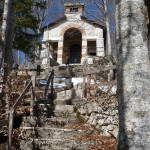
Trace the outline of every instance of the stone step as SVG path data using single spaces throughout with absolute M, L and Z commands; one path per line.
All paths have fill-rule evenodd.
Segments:
M 62 112 L 56 111 L 50 110 L 52 111 L 44 111 L 46 112 L 43 111 L 39 112 L 41 111 L 36 111 L 35 116 L 40 118 L 44 118 L 48 117 L 46 118 L 57 117 L 70 118 L 74 118 L 72 117 L 76 118 L 77 114 L 76 113 L 72 113 L 71 111 L 71 113 L 67 112 Z
M 66 99 L 72 99 L 75 95 L 74 94 L 74 90 L 64 90 L 66 91 L 57 92 L 56 95 L 56 99 L 63 99 L 61 98 Z
M 52 128 L 36 127 L 23 127 L 22 130 L 23 134 L 22 135 L 22 139 L 30 139 L 34 138 L 43 139 L 47 138 L 50 139 L 71 139 L 76 138 L 83 135 L 90 133 L 92 133 L 92 131 L 90 130 L 73 129 L 57 128 Z
M 42 98 L 37 100 L 36 99 L 36 103 L 37 105 L 42 104 L 53 104 L 53 100 L 48 99 L 44 99 Z
M 88 100 L 84 99 L 57 99 L 53 101 L 53 104 L 56 105 L 71 105 L 78 106 L 83 104 Z
M 34 117 L 33 119 L 30 117 L 24 117 L 22 122 L 22 126 L 25 127 L 54 127 L 59 128 L 73 125 L 73 124 L 77 123 L 76 117 L 71 117 L 73 118 L 69 117 L 68 118 L 56 117 L 47 118 L 43 117 L 45 118 Z
M 38 140 L 40 139 L 34 139 L 33 141 L 29 140 L 21 141 L 20 145 L 20 150 L 34 150 L 32 149 L 41 150 L 87 150 L 94 146 L 98 144 L 98 142 L 97 141 L 89 140 L 83 141 L 85 140 L 79 141 L 81 140 L 73 140 L 63 139 L 59 140 L 61 139 L 56 139 L 52 140 L 48 139 Z
M 41 90 L 35 90 L 35 93 L 38 94 L 42 94 L 44 92 Z M 21 92 L 11 92 L 11 94 L 21 95 L 23 93 Z M 27 95 L 31 95 L 32 94 L 32 90 L 31 89 L 25 94 Z
M 76 114 L 74 112 L 74 107 L 71 105 L 58 105 L 44 104 L 40 104 L 36 106 L 35 109 L 35 116 L 40 117 L 46 117 L 50 118 L 52 116 L 57 116 L 66 118 L 67 117 L 72 117 L 74 116 L 75 118 Z
M 72 100 L 70 99 L 57 99 L 53 101 L 53 104 L 56 105 L 72 105 Z
M 37 108 L 39 112 L 39 110 L 42 111 L 50 111 L 50 110 L 62 112 L 73 112 L 74 108 L 72 105 L 58 105 L 44 104 L 39 104 L 35 107 L 37 107 L 36 110 Z

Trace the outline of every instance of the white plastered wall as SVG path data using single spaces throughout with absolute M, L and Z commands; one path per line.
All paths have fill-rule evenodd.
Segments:
M 84 38 L 88 40 L 95 40 L 97 44 L 96 45 L 97 48 L 96 49 L 97 53 L 96 51 L 97 56 L 104 56 L 104 44 L 103 31 L 104 30 L 99 27 L 93 25 L 81 19 L 80 15 L 72 14 L 67 14 L 67 19 L 62 21 L 59 23 L 49 28 L 44 30 L 43 41 L 51 40 L 52 41 L 57 41 L 61 40 L 62 36 L 60 36 L 60 35 L 63 30 L 64 29 L 70 25 L 76 25 L 80 26 L 85 30 L 86 34 L 85 36 L 84 34 Z M 46 49 L 45 51 L 47 51 Z

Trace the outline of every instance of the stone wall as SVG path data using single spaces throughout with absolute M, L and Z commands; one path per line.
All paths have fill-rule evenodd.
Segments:
M 118 134 L 118 102 L 116 97 L 115 96 L 111 96 L 113 97 L 107 100 L 102 99 L 96 100 L 90 100 L 86 102 L 80 106 L 77 107 L 77 111 L 85 120 L 87 124 L 88 124 L 95 129 L 100 133 L 100 135 L 104 136 L 113 137 L 117 138 Z

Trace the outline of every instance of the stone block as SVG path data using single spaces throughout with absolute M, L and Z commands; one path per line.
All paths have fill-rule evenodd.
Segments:
M 89 118 L 88 123 L 92 125 L 96 125 L 97 123 L 97 115 L 94 113 L 92 113 Z
M 85 106 L 81 106 L 79 110 L 78 110 L 81 115 L 85 115 L 86 113 L 86 111 Z
M 117 138 L 118 136 L 119 129 L 118 126 L 114 125 L 109 125 L 107 126 L 102 126 L 102 131 L 103 131 L 102 135 L 105 136 L 112 137 L 113 136 Z
M 78 98 L 82 98 L 83 94 L 83 90 L 81 89 L 76 89 L 75 92 L 76 97 Z
M 73 112 L 73 106 L 71 105 L 56 105 L 54 110 L 56 111 L 60 111 L 64 112 L 68 111 L 69 112 Z
M 98 109 L 99 109 L 99 105 L 95 102 L 91 103 L 87 103 L 86 107 L 87 111 L 87 114 L 91 114 L 93 112 L 99 112 Z
M 73 91 L 71 90 L 64 90 L 66 91 L 58 92 L 56 95 L 56 99 L 72 99 L 74 95 Z
M 103 119 L 98 120 L 98 125 L 101 126 L 105 124 L 105 118 Z

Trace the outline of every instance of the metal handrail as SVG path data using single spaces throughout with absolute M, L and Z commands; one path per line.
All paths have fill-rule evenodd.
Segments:
M 8 137 L 7 146 L 7 150 L 11 150 L 12 142 L 12 135 L 14 120 L 14 113 L 17 107 L 21 102 L 23 99 L 23 98 L 30 88 L 31 86 L 32 88 L 32 97 L 30 105 L 31 106 L 30 110 L 30 114 L 32 117 L 33 113 L 33 109 L 35 96 L 35 90 L 34 92 L 35 86 L 35 82 L 36 84 L 35 79 L 36 81 L 35 76 L 33 76 L 31 80 L 26 87 L 15 103 L 10 109 L 9 114 L 9 122 Z
M 54 70 L 52 70 L 49 76 L 46 86 L 44 91 L 43 98 L 46 99 L 47 97 L 48 89 L 51 82 L 51 94 L 53 91 L 53 84 L 54 74 Z

